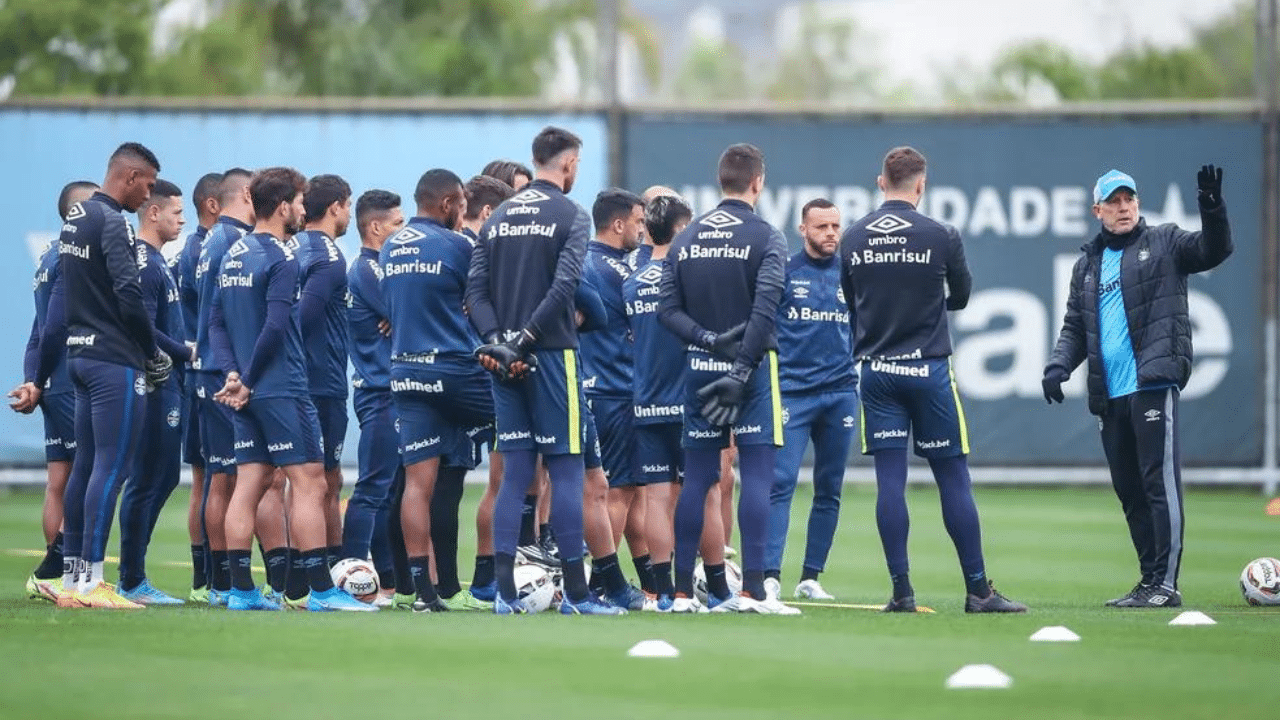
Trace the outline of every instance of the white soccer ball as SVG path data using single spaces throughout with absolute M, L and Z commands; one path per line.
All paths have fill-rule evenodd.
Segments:
M 1265 557 L 1254 560 L 1246 565 L 1241 574 L 1240 581 L 1240 587 L 1244 598 L 1250 605 L 1261 606 L 1269 606 L 1280 605 L 1280 560 L 1269 557 Z
M 375 570 L 367 560 L 355 558 L 348 558 L 340 561 L 331 569 L 331 574 L 334 585 L 343 590 L 362 602 L 371 603 L 376 599 L 380 587 L 379 578 Z
M 550 608 L 556 592 L 556 584 L 552 577 L 545 568 L 535 565 L 522 565 L 514 567 L 514 575 L 518 598 L 523 601 L 531 613 L 542 612 Z
M 743 578 L 741 569 L 733 560 L 726 559 L 724 563 L 727 583 L 731 596 L 735 596 L 743 590 Z M 695 567 L 693 575 L 694 583 L 694 592 L 698 600 L 706 605 L 708 601 L 708 595 L 704 563 L 700 560 Z

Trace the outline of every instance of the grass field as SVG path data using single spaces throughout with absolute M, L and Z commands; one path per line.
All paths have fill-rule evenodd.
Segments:
M 961 581 L 932 489 L 911 490 L 913 575 L 918 600 L 938 612 L 904 617 L 849 609 L 807 608 L 803 617 L 673 616 L 634 614 L 620 618 L 532 616 L 372 614 L 234 613 L 197 607 L 118 613 L 63 611 L 24 598 L 21 585 L 37 560 L 13 551 L 39 548 L 39 495 L 32 491 L 0 493 L 0 718 L 348 718 L 352 717 L 619 718 L 1135 718 L 1274 717 L 1280 704 L 1280 608 L 1247 608 L 1236 586 L 1239 570 L 1253 557 L 1280 554 L 1280 519 L 1263 515 L 1264 500 L 1255 493 L 1197 492 L 1187 494 L 1187 549 L 1181 583 L 1188 609 L 1204 610 L 1219 622 L 1213 627 L 1169 627 L 1174 611 L 1114 611 L 1100 605 L 1136 580 L 1135 562 L 1116 500 L 1107 489 L 978 488 L 989 572 L 1003 592 L 1032 606 L 1027 616 L 965 616 Z M 889 590 L 874 525 L 872 488 L 850 486 L 825 586 L 846 603 L 883 603 Z M 154 584 L 176 594 L 189 584 L 184 492 L 179 491 L 165 511 L 149 558 Z M 1008 690 L 946 690 L 943 683 L 958 667 L 974 663 L 993 663 L 1015 679 Z M 649 638 L 664 638 L 682 651 L 678 659 L 628 659 L 628 647 Z M 1065 625 L 1083 636 L 1080 643 L 1031 643 L 1027 636 L 1046 625 Z M 793 520 L 783 593 L 795 586 L 804 523 Z M 471 517 L 481 488 L 469 485 L 463 515 Z M 797 519 L 809 508 L 808 486 L 797 492 Z M 474 537 L 463 537 L 464 558 L 474 546 Z

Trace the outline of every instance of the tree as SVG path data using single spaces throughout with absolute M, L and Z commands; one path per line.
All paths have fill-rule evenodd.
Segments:
M 773 78 L 765 92 L 769 99 L 782 102 L 823 102 L 864 103 L 881 99 L 882 93 L 878 85 L 879 67 L 865 60 L 868 48 L 874 45 L 874 40 L 850 18 L 824 16 L 814 2 L 807 2 L 800 8 L 801 18 L 796 40 L 780 59 Z

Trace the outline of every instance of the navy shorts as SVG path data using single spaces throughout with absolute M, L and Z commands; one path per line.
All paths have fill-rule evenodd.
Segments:
M 263 463 L 281 467 L 322 461 L 319 420 L 310 397 L 253 398 L 244 408 L 234 414 L 235 443 L 234 450 L 236 463 Z
M 586 429 L 585 441 L 583 449 L 584 469 L 594 469 L 603 467 L 601 444 L 594 415 L 588 401 L 584 406 Z
M 596 396 L 588 399 L 598 438 L 601 464 L 610 487 L 627 487 L 641 484 L 634 467 L 633 401 L 629 398 L 621 399 Z
M 873 454 L 876 450 L 907 447 L 909 434 L 916 455 L 926 458 L 954 457 L 970 453 L 965 420 L 949 359 L 934 359 L 886 362 L 880 361 L 862 361 L 860 370 L 862 454 Z
M 493 416 L 493 400 L 488 377 L 481 369 L 463 374 L 445 367 L 413 368 L 397 366 L 392 368 L 391 387 L 398 419 L 401 459 L 406 466 L 441 456 L 447 466 L 473 467 L 475 443 L 483 442 Z
M 347 403 L 345 397 L 325 397 L 313 396 L 312 401 L 318 416 L 325 471 L 340 467 L 348 423 Z
M 736 425 L 731 428 L 737 446 L 783 445 L 783 423 L 776 351 L 768 350 L 748 381 L 747 394 Z M 700 410 L 704 402 L 697 398 L 697 391 L 704 386 L 724 376 L 731 368 L 731 364 L 700 350 L 691 350 L 686 353 L 685 381 L 684 447 L 690 449 L 722 449 L 729 446 L 729 427 L 711 425 L 702 416 Z
M 236 462 L 234 417 L 237 413 L 228 406 L 214 400 L 215 394 L 222 389 L 224 383 L 220 376 L 203 372 L 200 377 L 197 389 L 198 400 L 197 411 L 200 415 L 201 446 L 206 470 L 209 474 L 236 474 Z
M 671 482 L 681 482 L 683 474 L 683 451 L 681 443 L 684 426 L 680 423 L 662 423 L 656 424 L 636 425 L 634 429 L 635 444 L 634 453 L 638 483 L 643 485 Z
M 74 460 L 76 444 L 75 435 L 75 392 L 61 392 L 53 395 L 42 395 L 40 402 L 44 425 L 46 462 L 70 462 Z
M 202 375 L 188 370 L 185 375 L 182 395 L 185 424 L 183 431 L 182 448 L 183 462 L 198 467 L 203 467 L 205 461 L 202 452 L 201 428 L 199 407 L 198 388 Z
M 494 382 L 492 391 L 496 413 L 497 451 L 534 450 L 546 455 L 582 454 L 586 448 L 586 410 L 581 387 L 581 369 L 577 351 L 570 349 L 557 350 L 534 350 L 538 369 L 523 380 L 509 383 Z

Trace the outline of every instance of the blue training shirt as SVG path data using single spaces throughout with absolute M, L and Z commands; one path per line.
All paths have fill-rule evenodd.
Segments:
M 1121 265 L 1123 250 L 1104 249 L 1100 270 L 1098 308 L 1101 354 L 1110 398 L 1117 398 L 1137 392 L 1136 362 L 1128 326 L 1121 285 Z
M 197 226 L 196 230 L 187 237 L 184 245 L 175 257 L 171 267 L 180 294 L 184 328 L 187 334 L 183 339 L 187 341 L 195 341 L 198 318 L 199 294 L 196 279 L 196 269 L 199 263 L 201 252 L 209 230 L 202 226 Z
M 624 281 L 623 292 L 634 345 L 633 412 L 636 425 L 682 422 L 683 415 L 685 344 L 659 321 L 658 311 L 664 260 L 650 260 Z
M 40 360 L 40 344 L 48 314 L 51 296 L 59 282 L 59 243 L 55 239 L 41 256 L 38 268 L 34 277 L 33 290 L 35 310 L 31 333 L 24 358 L 24 381 L 35 382 Z M 42 391 L 47 395 L 73 392 L 74 388 L 70 382 L 65 347 L 56 349 L 56 362 Z
M 210 373 L 220 372 L 214 363 L 209 337 L 210 314 L 215 289 L 223 257 L 231 245 L 251 231 L 252 227 L 236 219 L 224 215 L 220 217 L 208 233 L 201 247 L 198 261 L 193 274 L 197 298 L 197 311 L 195 331 L 197 345 L 196 362 L 192 365 L 193 370 Z
M 148 244 L 140 241 L 138 255 L 143 303 L 153 324 L 157 346 L 171 357 L 175 365 L 180 365 L 190 357 L 190 351 L 184 340 L 185 330 L 177 284 L 161 252 Z M 171 373 L 170 379 L 176 386 L 179 373 Z
M 579 340 L 584 375 L 583 388 L 591 396 L 627 399 L 632 398 L 633 355 L 634 351 L 623 290 L 625 280 L 631 275 L 632 269 L 627 263 L 627 253 L 600 242 L 594 241 L 588 244 L 583 270 L 583 280 L 595 288 L 604 306 L 606 314 L 605 328 L 580 334 Z
M 348 272 L 347 316 L 349 338 L 348 351 L 353 368 L 352 385 L 357 388 L 386 389 L 390 388 L 390 368 L 391 340 L 379 331 L 378 324 L 388 317 L 380 286 L 382 275 L 378 251 L 368 247 L 362 247 L 359 254 L 352 263 Z
M 299 264 L 301 290 L 297 308 L 307 360 L 309 383 L 312 395 L 318 397 L 345 398 L 347 394 L 346 374 L 348 349 L 348 332 L 346 312 L 346 302 L 348 285 L 346 261 L 336 243 L 322 231 L 308 230 L 296 234 L 287 242 Z
M 415 217 L 385 243 L 380 255 L 382 271 L 381 291 L 392 327 L 391 367 L 433 365 L 442 369 L 473 373 L 479 366 L 472 353 L 480 343 L 463 307 L 472 250 L 470 240 L 430 218 Z
M 852 353 L 852 334 L 848 311 L 840 282 L 840 267 L 836 256 L 817 260 L 802 250 L 791 257 L 787 267 L 787 280 L 779 307 L 776 329 L 778 342 L 780 387 L 783 393 L 812 393 L 849 389 L 856 386 L 857 376 Z

